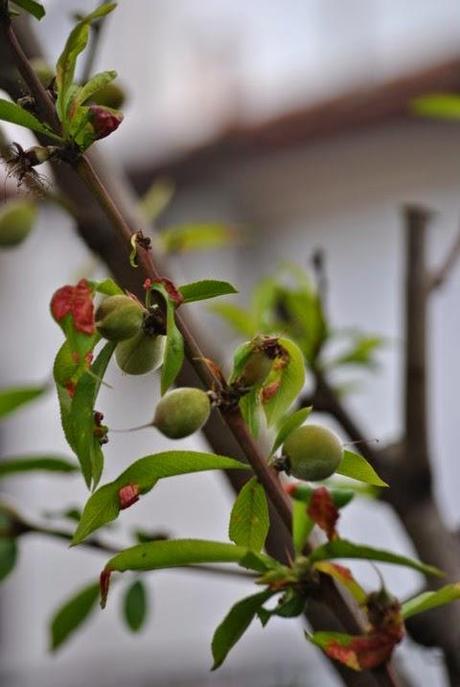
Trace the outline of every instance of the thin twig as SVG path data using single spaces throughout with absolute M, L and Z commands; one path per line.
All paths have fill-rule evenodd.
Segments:
M 42 85 L 36 73 L 31 67 L 27 57 L 17 39 L 10 21 L 0 23 L 7 43 L 9 44 L 15 58 L 15 62 L 19 71 L 35 100 L 38 114 L 58 133 L 60 133 L 61 127 L 52 99 Z
M 445 281 L 449 278 L 451 272 L 460 258 L 460 230 L 459 230 L 446 256 L 444 261 L 438 269 L 434 270 L 431 276 L 430 276 L 428 288 L 432 290 L 436 289 L 444 285 Z
M 197 564 L 180 567 L 181 569 L 214 575 L 224 576 L 242 579 L 255 579 L 256 575 L 243 570 L 233 569 L 210 565 Z M 67 541 L 72 541 L 73 533 L 64 530 L 27 523 L 22 534 L 42 535 Z M 119 553 L 121 549 L 96 538 L 89 538 L 81 543 L 81 546 L 95 550 L 99 553 L 113 555 Z
M 86 58 L 82 72 L 81 79 L 82 84 L 84 84 L 88 81 L 92 74 L 98 50 L 100 46 L 103 30 L 106 24 L 105 20 L 101 19 L 91 23 L 91 34 L 88 47 L 85 54 Z M 105 3 L 107 0 L 101 0 L 99 6 Z

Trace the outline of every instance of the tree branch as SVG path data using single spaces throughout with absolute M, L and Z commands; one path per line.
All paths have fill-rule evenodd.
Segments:
M 264 486 L 268 495 L 279 514 L 286 528 L 290 528 L 290 504 L 279 484 L 276 475 L 267 465 L 264 457 L 250 435 L 238 412 L 227 412 L 222 415 L 226 423 L 246 455 L 248 460 Z M 107 216 L 125 241 L 132 235 L 131 226 L 141 227 L 143 222 L 127 222 L 126 217 L 136 217 L 136 213 L 129 201 L 130 196 L 125 187 L 120 189 L 122 194 L 106 192 L 99 174 L 94 175 L 92 167 L 86 160 L 77 164 L 78 170 L 101 204 Z M 338 625 L 350 632 L 362 631 L 362 626 L 359 616 L 348 604 L 336 586 L 329 579 L 323 580 L 321 585 L 322 599 L 318 613 L 309 611 L 309 618 L 316 629 L 325 629 L 325 608 L 328 607 L 327 615 L 339 621 Z M 384 666 L 380 669 L 360 674 L 335 665 L 347 684 L 354 687 L 377 685 L 388 687 L 395 687 L 397 682 L 389 666 Z M 182 318 L 178 316 L 178 325 L 182 332 L 186 341 L 186 350 L 195 371 L 206 385 L 213 381 L 209 371 L 204 371 L 202 365 L 195 359 L 204 357 Z M 140 249 L 139 260 L 146 276 L 155 278 L 158 273 L 155 266 L 148 253 Z M 73 196 L 72 184 L 66 183 L 66 190 Z M 285 530 L 286 548 L 290 541 Z M 115 262 L 114 254 L 110 254 L 110 260 Z M 136 275 L 132 275 L 133 281 L 136 281 Z M 112 201 L 116 196 L 117 204 Z
M 437 270 L 434 270 L 430 277 L 428 289 L 432 290 L 436 289 L 444 285 L 445 281 L 449 278 L 451 272 L 460 258 L 460 230 L 459 230 L 446 256 L 444 261 Z
M 406 226 L 406 278 L 405 301 L 405 422 L 406 462 L 418 484 L 423 485 L 429 490 L 431 483 L 431 473 L 428 452 L 427 393 L 426 334 L 428 283 L 425 254 L 426 250 L 426 231 L 431 212 L 423 208 L 412 206 L 404 208 Z

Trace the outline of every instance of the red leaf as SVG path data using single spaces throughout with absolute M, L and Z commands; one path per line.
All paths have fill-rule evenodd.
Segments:
M 100 575 L 100 589 L 101 599 L 100 604 L 102 608 L 105 608 L 108 594 L 110 585 L 110 580 L 112 572 L 111 568 L 105 568 Z
M 91 335 L 95 333 L 95 328 L 94 307 L 92 297 L 92 291 L 87 281 L 83 279 L 75 286 L 67 285 L 57 290 L 54 294 L 51 301 L 51 312 L 56 321 L 61 321 L 66 315 L 70 314 L 73 320 L 75 329 L 85 334 Z
M 123 487 L 118 491 L 119 504 L 121 510 L 128 508 L 139 500 L 140 489 L 138 485 L 134 484 L 130 484 Z
M 339 518 L 339 513 L 327 488 L 323 486 L 314 490 L 307 509 L 307 512 L 310 517 L 321 529 L 325 531 L 329 541 L 337 537 L 336 524 Z
M 164 277 L 156 279 L 151 282 L 153 284 L 155 283 L 162 284 L 171 299 L 176 305 L 180 305 L 183 301 L 183 297 L 179 290 L 176 287 L 172 281 Z
M 395 646 L 402 639 L 403 633 L 396 633 L 381 631 L 352 637 L 347 645 L 337 640 L 332 640 L 323 647 L 327 655 L 355 670 L 364 670 L 374 668 L 389 660 Z

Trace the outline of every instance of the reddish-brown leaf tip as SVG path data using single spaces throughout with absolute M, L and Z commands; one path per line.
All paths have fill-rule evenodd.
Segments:
M 54 294 L 51 300 L 51 312 L 54 318 L 57 322 L 61 321 L 66 315 L 70 314 L 73 320 L 75 329 L 85 334 L 92 335 L 95 331 L 94 307 L 92 297 L 92 291 L 87 281 L 83 278 L 76 286 L 66 285 L 57 290 Z
M 126 509 L 135 503 L 139 500 L 140 489 L 138 485 L 134 484 L 129 484 L 119 489 L 118 495 L 120 510 Z
M 308 507 L 307 512 L 310 517 L 326 534 L 329 540 L 331 540 L 337 537 L 336 524 L 339 518 L 339 512 L 334 503 L 331 495 L 329 491 L 326 487 L 322 486 L 315 489 L 312 494 Z
M 101 595 L 100 603 L 101 609 L 105 608 L 107 600 L 110 584 L 110 580 L 112 572 L 111 568 L 104 568 L 100 575 L 100 597 Z

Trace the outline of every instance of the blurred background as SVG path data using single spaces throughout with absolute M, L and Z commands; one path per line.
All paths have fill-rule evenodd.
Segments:
M 460 217 L 460 125 L 412 117 L 408 104 L 415 95 L 460 89 L 460 6 L 453 0 L 347 0 L 271 0 L 198 2 L 194 0 L 122 0 L 105 27 L 94 70 L 115 68 L 127 95 L 125 120 L 117 133 L 98 146 L 115 167 L 123 167 L 141 193 L 156 179 L 172 179 L 175 195 L 159 224 L 223 221 L 239 227 L 243 240 L 225 249 L 174 256 L 169 264 L 177 282 L 215 277 L 229 280 L 240 289 L 239 302 L 247 305 L 253 285 L 288 259 L 306 267 L 314 250 L 322 247 L 327 258 L 329 314 L 335 327 L 355 327 L 385 337 L 377 373 L 357 373 L 358 389 L 345 400 L 362 422 L 367 437 L 391 442 L 401 432 L 401 387 L 404 260 L 402 206 L 417 202 L 435 211 L 430 232 L 428 254 L 433 266 L 442 259 L 456 232 Z M 128 634 L 120 620 L 121 585 L 115 585 L 107 611 L 94 614 L 88 624 L 54 656 L 48 652 L 48 622 L 56 607 L 80 586 L 97 578 L 104 558 L 100 553 L 66 548 L 65 543 L 36 536 L 23 544 L 17 569 L 0 590 L 1 680 L 6 687 L 79 687 L 84 684 L 142 687 L 149 685 L 303 687 L 341 684 L 323 657 L 305 641 L 301 624 L 274 619 L 264 631 L 256 623 L 217 674 L 209 673 L 211 633 L 233 603 L 253 589 L 247 582 L 176 571 L 145 575 L 152 596 L 148 623 L 139 635 Z M 61 333 L 48 314 L 48 301 L 56 288 L 89 273 L 105 274 L 77 236 L 65 213 L 47 206 L 41 210 L 38 228 L 17 251 L 0 253 L 0 309 L 3 327 L 0 386 L 43 381 L 50 376 L 50 361 L 61 342 Z M 460 521 L 457 408 L 460 269 L 431 301 L 429 332 L 430 378 L 429 414 L 436 498 L 447 525 L 456 530 Z M 233 495 L 220 475 L 209 473 L 175 478 L 159 485 L 151 496 L 126 513 L 112 536 L 117 540 L 136 524 L 182 536 L 225 539 Z M 0 440 L 4 456 L 42 450 L 69 454 L 59 423 L 56 398 L 53 393 L 2 424 Z M 126 377 L 112 364 L 100 402 L 110 427 L 128 427 L 149 421 L 159 392 L 157 376 Z M 87 495 L 80 477 L 13 478 L 1 488 L 22 512 L 35 515 L 83 504 Z M 413 546 L 388 505 L 362 499 L 344 513 L 342 530 L 348 537 L 414 555 Z M 72 13 L 91 11 L 93 1 L 45 0 L 47 16 L 33 26 L 50 61 L 54 63 L 72 26 Z M 106 482 L 136 458 L 172 446 L 151 429 L 139 433 L 118 435 L 106 446 Z M 440 651 L 405 642 L 396 659 L 413 685 L 448 686 Z M 191 306 L 210 340 L 230 358 L 238 339 L 206 306 Z M 381 565 L 388 587 L 403 598 L 422 588 L 416 573 Z M 365 584 L 376 586 L 379 579 L 370 565 L 356 566 Z M 32 140 L 12 126 L 8 135 L 24 144 Z M 189 448 L 205 448 L 200 437 L 182 442 Z

